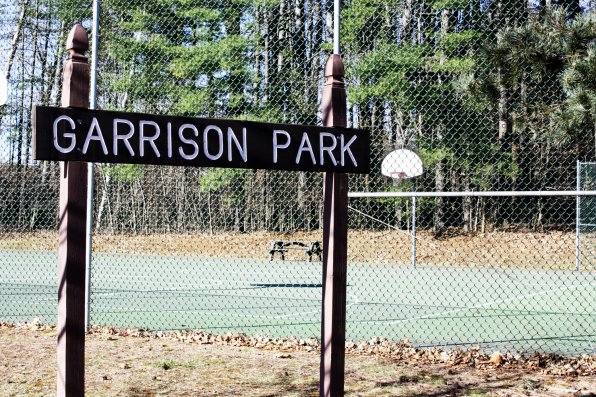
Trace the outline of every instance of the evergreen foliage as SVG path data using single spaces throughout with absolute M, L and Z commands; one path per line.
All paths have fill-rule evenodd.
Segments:
M 428 190 L 432 191 L 569 189 L 575 185 L 575 160 L 594 159 L 596 152 L 596 28 L 593 10 L 581 9 L 579 2 L 473 1 L 451 0 L 347 0 L 343 2 L 341 40 L 347 76 L 349 125 L 371 129 L 373 147 L 371 176 L 351 178 L 351 190 Z M 158 0 L 140 1 L 102 0 L 98 100 L 101 108 L 178 115 L 311 124 L 320 124 L 319 107 L 323 67 L 331 47 L 331 0 Z M 222 215 L 209 229 L 281 230 L 320 228 L 321 175 L 260 171 L 192 169 L 161 170 L 123 166 L 100 166 L 98 173 L 99 204 L 116 196 L 121 213 L 113 216 L 108 226 L 106 215 L 98 214 L 98 228 L 132 228 L 125 202 L 140 206 L 146 220 L 153 213 L 168 215 L 148 222 L 147 228 L 159 228 L 164 221 L 181 230 L 206 228 L 187 214 L 219 211 Z M 64 38 L 74 21 L 90 26 L 91 10 L 87 1 L 32 0 L 20 3 L 18 11 L 3 17 L 18 29 L 5 67 L 19 93 L 0 112 L 0 133 L 8 148 L 5 160 L 17 164 L 30 163 L 31 130 L 30 111 L 32 103 L 58 104 Z M 557 214 L 538 200 L 452 199 L 422 200 L 420 225 L 434 229 L 438 237 L 452 225 L 470 231 L 519 223 L 540 227 L 546 223 L 563 224 Z M 425 174 L 415 181 L 396 185 L 379 174 L 382 157 L 397 147 L 416 150 L 424 160 Z M 354 206 L 404 228 L 406 199 L 372 204 L 362 201 Z M 15 204 L 19 224 L 30 224 L 26 214 L 38 213 L 24 199 Z M 56 167 L 42 163 L 39 175 L 44 182 L 56 177 Z M 370 219 L 356 218 L 354 227 L 377 227 Z M 167 176 L 175 182 L 172 188 L 159 187 Z M 53 221 L 35 219 L 36 227 L 45 227 Z M 152 193 L 164 199 L 147 199 Z

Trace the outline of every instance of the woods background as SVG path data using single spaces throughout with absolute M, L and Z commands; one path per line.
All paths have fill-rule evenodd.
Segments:
M 577 161 L 594 160 L 596 145 L 596 29 L 592 1 L 347 0 L 343 2 L 341 36 L 348 94 L 349 125 L 372 130 L 372 172 L 367 176 L 350 176 L 350 191 L 464 191 L 575 190 Z M 101 0 L 97 99 L 99 108 L 164 114 L 320 125 L 320 106 L 323 65 L 332 49 L 332 0 L 125 1 Z M 318 230 L 321 226 L 322 175 L 273 171 L 115 165 L 95 166 L 94 232 L 127 233 Z M 0 66 L 9 80 L 9 102 L 0 108 L 0 230 L 7 233 L 56 228 L 58 164 L 31 160 L 31 109 L 34 104 L 59 104 L 65 35 L 74 23 L 91 26 L 91 1 L 0 0 Z M 418 226 L 441 236 L 447 231 L 478 232 L 510 228 L 571 230 L 575 220 L 575 198 L 523 198 L 470 197 L 418 199 Z M 410 228 L 410 199 L 353 201 L 350 227 L 374 229 L 391 225 L 400 229 Z M 415 180 L 397 184 L 380 174 L 380 160 L 396 147 L 412 149 L 422 157 L 426 173 Z

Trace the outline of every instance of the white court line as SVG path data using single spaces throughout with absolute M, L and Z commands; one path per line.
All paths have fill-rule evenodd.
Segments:
M 321 312 L 321 310 L 315 310 L 317 311 L 301 312 L 296 312 L 279 316 L 272 317 L 275 319 L 290 318 L 299 318 L 299 316 L 315 314 L 317 314 Z M 350 307 L 358 304 L 359 302 L 358 297 L 354 294 L 350 294 L 350 298 L 354 301 L 353 302 L 347 305 L 346 308 L 346 312 Z
M 0 284 L 12 285 L 33 286 L 47 286 L 56 287 L 58 278 L 56 276 L 56 284 L 47 284 L 48 281 L 47 278 L 33 279 L 27 279 L 29 280 L 15 278 L 11 279 L 3 278 L 0 282 Z
M 149 269 L 155 272 L 159 272 L 164 274 L 168 273 L 158 266 L 168 265 L 169 266 L 173 265 L 179 267 L 175 271 L 180 271 L 196 273 L 197 269 L 191 267 L 197 264 L 193 262 L 189 263 L 170 261 L 148 265 L 140 265 L 139 262 L 132 262 L 136 266 L 144 266 L 143 271 L 147 271 Z M 218 272 L 224 275 L 240 275 L 244 277 L 248 275 L 253 275 L 262 276 L 264 272 L 257 270 L 252 271 L 240 268 L 238 269 L 218 269 Z M 126 271 L 131 271 L 136 269 L 127 269 L 128 262 L 123 264 L 95 264 L 92 271 L 96 273 L 103 274 L 105 269 L 118 269 Z M 291 274 L 296 273 L 295 266 L 288 264 L 283 264 L 279 265 L 275 265 L 276 270 L 281 271 L 284 276 L 286 271 Z M 199 270 L 213 270 L 214 267 L 227 262 L 223 261 L 221 262 L 210 262 L 200 263 L 200 265 L 204 267 Z M 250 261 L 243 263 L 232 263 L 235 267 L 239 267 L 241 265 L 251 265 L 255 263 L 254 261 Z
M 441 317 L 452 314 L 477 309 L 488 307 L 494 305 L 515 301 L 542 295 L 546 295 L 551 293 L 573 289 L 586 288 L 596 284 L 595 283 L 584 285 L 575 285 L 551 290 L 547 290 L 525 295 L 518 296 L 494 301 L 474 306 L 456 309 L 428 315 L 418 316 L 400 320 L 387 322 L 385 321 L 379 321 L 371 322 L 371 324 L 382 324 L 391 325 L 409 322 L 418 320 L 429 319 L 437 317 Z
M 100 271 L 96 268 L 92 270 L 92 273 L 95 278 L 100 278 L 104 279 L 108 278 L 123 279 L 135 279 L 142 278 L 151 279 L 157 276 L 168 277 L 187 277 L 190 275 L 184 273 L 196 274 L 201 272 L 194 269 L 177 269 L 181 272 L 163 271 L 154 269 L 149 273 L 146 269 L 142 270 L 146 274 L 134 275 L 130 275 L 126 274 L 122 275 L 117 273 L 105 273 L 106 267 L 102 266 Z M 270 273 L 264 273 L 260 271 L 226 270 L 224 271 L 219 271 L 218 273 L 230 279 L 234 280 L 234 278 L 245 280 L 247 276 L 263 277 Z M 302 277 L 296 272 L 288 271 L 289 275 L 295 277 Z M 114 269 L 122 267 L 120 266 L 112 266 Z M 282 273 L 283 278 L 286 279 L 286 274 Z M 212 279 L 205 278 L 201 280 L 210 280 Z M 214 281 L 219 279 L 213 278 Z
M 36 302 L 58 302 L 58 298 L 57 296 L 53 296 L 51 297 L 33 297 L 30 299 L 10 300 L 7 301 L 8 304 L 28 304 Z
M 129 284 L 123 284 L 115 287 L 111 284 L 105 283 L 107 284 L 93 285 L 91 290 L 94 295 L 97 290 L 113 290 L 131 292 L 141 292 L 164 291 L 180 292 L 210 289 L 214 289 L 214 287 L 222 286 L 224 284 L 191 284 L 193 285 L 176 283 L 157 283 L 154 288 L 148 288 L 146 284 L 141 283 Z
M 192 286 L 196 289 L 181 288 L 177 289 L 176 288 L 160 289 L 121 289 L 117 290 L 111 289 L 107 289 L 103 291 L 92 290 L 91 297 L 105 297 L 116 296 L 142 294 L 157 293 L 161 294 L 166 293 L 170 293 L 173 295 L 181 295 L 184 297 L 189 294 L 197 293 L 200 295 L 204 295 L 204 290 L 211 291 L 217 291 L 210 288 L 209 289 L 210 285 L 203 286 Z
M 275 316 L 274 319 L 280 319 L 284 318 L 295 317 L 296 318 L 300 316 L 313 314 L 317 314 L 321 312 L 321 310 L 315 310 L 317 311 L 301 312 L 296 312 L 284 315 L 279 316 Z M 354 301 L 346 306 L 346 310 L 352 306 L 357 304 L 359 303 L 358 299 L 356 295 L 350 294 L 350 298 Z
M 224 281 L 213 278 L 198 278 L 186 277 L 182 280 L 178 282 L 174 281 L 164 281 L 157 276 L 166 277 L 171 277 L 166 274 L 152 275 L 148 275 L 115 275 L 108 277 L 103 277 L 100 279 L 95 279 L 95 284 L 93 285 L 97 288 L 102 283 L 109 283 L 111 286 L 113 281 L 121 282 L 119 281 L 139 281 L 136 283 L 131 283 L 132 285 L 136 285 L 144 281 L 148 280 L 157 282 L 159 285 L 174 286 L 178 286 L 183 287 L 187 285 L 183 283 L 189 280 L 196 282 L 201 282 L 204 284 L 195 284 L 192 286 L 202 286 L 223 285 Z
M 199 260 L 184 261 L 184 257 L 172 257 L 172 260 L 164 260 L 152 259 L 150 263 L 143 262 L 143 258 L 136 258 L 130 261 L 124 260 L 117 263 L 113 261 L 106 263 L 95 261 L 95 268 L 97 271 L 105 269 L 112 269 L 114 268 L 127 270 L 127 267 L 139 267 L 157 269 L 161 266 L 166 265 L 176 267 L 180 270 L 197 270 L 192 267 L 195 266 L 201 266 L 208 269 L 225 264 L 231 267 L 237 267 L 254 264 L 258 261 L 266 261 L 257 259 L 243 262 L 238 262 L 235 260 L 231 262 L 227 260 L 203 262 Z M 271 262 L 270 266 L 283 269 L 291 269 L 292 265 L 278 266 Z M 238 270 L 232 269 L 235 273 L 245 274 L 250 273 L 259 273 L 257 272 L 248 272 L 241 269 Z M 269 261 L 266 262 L 269 266 Z
M 91 301 L 95 300 L 94 299 L 94 297 L 106 297 L 120 295 L 123 293 L 121 292 L 99 292 L 95 291 L 94 293 L 92 290 L 91 297 Z
M 169 313 L 176 314 L 180 313 L 185 314 L 193 314 L 204 317 L 209 316 L 220 318 L 237 318 L 260 319 L 264 319 L 271 320 L 272 318 L 269 314 L 248 314 L 231 312 L 227 307 L 217 311 L 196 309 L 190 310 L 183 309 L 169 310 L 164 311 L 160 310 L 150 311 L 151 310 L 137 311 L 130 311 L 130 307 L 111 307 L 109 311 L 100 311 L 92 312 L 92 316 L 99 317 L 105 316 L 108 314 L 121 314 L 123 313 L 129 315 L 129 318 L 139 317 L 143 314 L 164 313 Z M 320 313 L 320 311 L 314 311 L 311 313 Z M 272 319 L 278 319 L 276 316 Z M 245 310 L 252 310 L 248 308 Z M 297 317 L 295 320 L 299 320 Z M 276 324 L 270 324 L 275 326 Z
M 193 314 L 201 316 L 208 316 L 220 318 L 253 318 L 258 319 L 262 318 L 269 319 L 270 317 L 266 315 L 253 315 L 233 313 L 229 313 L 229 311 L 213 311 L 191 310 L 177 309 L 179 310 L 167 310 L 166 313 L 174 313 Z M 164 313 L 160 310 L 152 311 L 137 311 L 131 312 L 129 307 L 114 307 L 107 311 L 100 311 L 92 312 L 92 316 L 99 317 L 117 314 L 127 314 L 129 318 L 139 317 L 143 314 Z

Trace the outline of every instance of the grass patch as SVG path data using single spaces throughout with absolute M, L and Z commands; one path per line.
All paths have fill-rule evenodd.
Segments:
M 447 383 L 446 382 L 445 378 L 441 375 L 431 375 L 425 377 L 425 380 L 428 379 L 428 382 L 426 383 L 430 383 L 434 385 L 444 385 Z
M 524 382 L 524 389 L 527 390 L 535 390 L 539 388 L 540 386 L 540 382 L 532 379 L 526 379 Z
M 211 366 L 224 365 L 225 363 L 225 361 L 220 359 L 210 359 L 208 360 L 207 360 L 203 363 L 207 366 Z
M 483 397 L 488 395 L 486 391 L 478 388 L 479 389 L 473 389 L 467 390 L 465 395 L 471 397 Z
M 398 379 L 398 383 L 402 384 L 407 383 L 417 383 L 421 380 L 420 379 L 418 375 L 400 375 Z
M 180 362 L 170 359 L 166 359 L 166 360 L 155 362 L 154 361 L 153 366 L 160 368 L 167 371 L 176 368 L 182 368 L 191 369 L 196 367 L 193 363 L 185 362 Z

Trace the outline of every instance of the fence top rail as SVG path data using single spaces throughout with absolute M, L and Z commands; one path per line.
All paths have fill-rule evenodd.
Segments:
M 470 191 L 448 192 L 348 192 L 348 198 L 396 198 L 419 197 L 541 197 L 564 196 L 596 196 L 596 190 L 590 190 L 582 191 L 574 190 L 568 190 L 564 191 Z

